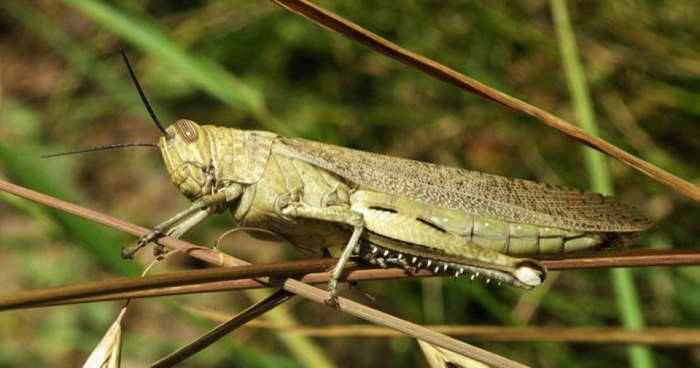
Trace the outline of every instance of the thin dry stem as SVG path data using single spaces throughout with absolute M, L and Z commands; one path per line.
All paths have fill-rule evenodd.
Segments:
M 461 326 L 427 325 L 431 330 L 452 336 L 459 337 L 471 340 L 527 342 L 539 341 L 569 343 L 604 344 L 640 344 L 675 347 L 693 346 L 700 345 L 700 330 L 689 328 L 663 328 L 649 327 L 638 330 L 634 330 L 617 327 L 520 327 L 516 328 L 500 326 Z M 403 335 L 393 330 L 377 326 L 359 325 L 327 326 L 317 327 L 296 325 L 292 326 L 281 326 L 261 321 L 256 321 L 247 325 L 248 328 L 257 328 L 314 337 L 333 338 L 359 337 L 386 338 L 402 337 Z
M 294 295 L 284 290 L 279 290 L 262 301 L 261 301 L 241 312 L 229 320 L 223 323 L 191 343 L 167 356 L 152 365 L 151 368 L 162 367 L 171 367 L 183 361 L 189 357 L 199 352 L 234 330 L 258 317 L 290 299 Z
M 259 277 L 283 276 L 294 277 L 306 284 L 326 284 L 330 279 L 330 275 L 327 271 L 336 263 L 337 259 L 314 259 L 310 260 L 198 270 L 183 271 L 162 275 L 127 278 L 119 278 L 41 290 L 20 292 L 0 299 L 0 310 L 43 307 L 70 304 L 137 298 L 142 298 L 262 288 L 270 287 L 254 278 Z M 618 267 L 622 265 L 633 266 L 700 264 L 700 253 L 696 252 L 662 251 L 670 254 L 659 254 L 661 251 L 649 251 L 642 255 L 605 257 L 550 261 L 544 261 L 549 270 Z M 349 282 L 437 276 L 426 270 L 422 270 L 412 274 L 399 269 L 360 269 L 356 263 L 350 262 L 344 280 Z
M 483 84 L 439 63 L 407 50 L 337 15 L 306 1 L 300 0 L 271 0 L 275 3 L 289 11 L 311 21 L 344 37 L 420 71 L 434 78 L 537 119 L 567 136 L 604 153 L 617 160 L 641 172 L 655 180 L 696 201 L 700 201 L 700 187 L 693 184 L 651 164 L 603 140 L 588 133 L 574 125 L 545 111 Z

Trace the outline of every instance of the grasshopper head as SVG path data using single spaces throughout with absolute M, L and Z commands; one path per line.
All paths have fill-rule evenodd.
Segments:
M 168 171 L 174 184 L 188 199 L 195 200 L 205 194 L 211 193 L 213 173 L 212 172 L 210 144 L 207 134 L 201 126 L 190 120 L 181 119 L 166 129 L 165 135 L 161 137 L 158 144 L 160 148 Z

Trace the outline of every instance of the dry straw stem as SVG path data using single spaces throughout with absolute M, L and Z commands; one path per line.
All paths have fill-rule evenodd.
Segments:
M 604 153 L 617 160 L 641 172 L 655 180 L 696 201 L 700 201 L 700 187 L 680 178 L 605 141 L 592 135 L 572 124 L 545 111 L 483 84 L 439 63 L 407 50 L 337 15 L 306 1 L 300 0 L 270 0 L 282 7 L 321 26 L 339 34 L 344 37 L 425 73 L 439 80 L 497 103 L 503 105 L 523 114 L 531 116 L 556 129 L 565 135 Z
M 221 324 L 196 340 L 184 347 L 161 359 L 157 362 L 151 365 L 151 367 L 171 367 L 183 361 L 189 357 L 203 350 L 232 331 L 253 320 L 263 314 L 285 302 L 295 295 L 284 290 L 279 290 L 270 296 L 241 312 L 229 320 Z
M 472 340 L 497 341 L 517 341 L 524 342 L 541 341 L 565 343 L 604 344 L 641 344 L 661 346 L 693 346 L 700 345 L 700 333 L 699 329 L 677 328 L 662 328 L 648 327 L 638 330 L 633 330 L 617 327 L 527 327 L 479 326 L 425 325 L 423 326 L 440 333 Z M 256 321 L 247 325 L 248 328 L 256 328 L 314 337 L 332 338 L 359 337 L 384 338 L 399 337 L 402 335 L 389 329 L 378 326 L 357 325 L 327 326 L 318 327 L 304 326 L 283 326 L 263 321 Z

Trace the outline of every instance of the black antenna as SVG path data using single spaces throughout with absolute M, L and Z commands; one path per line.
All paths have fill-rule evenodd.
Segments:
M 130 143 L 119 143 L 71 151 L 46 155 L 41 156 L 41 158 L 48 158 L 97 151 L 118 148 L 131 147 L 138 146 L 159 147 L 156 143 L 132 142 Z M 134 73 L 130 63 L 124 51 L 120 49 L 120 52 L 125 62 L 132 80 L 140 96 L 152 119 L 160 131 L 165 135 L 167 135 L 166 131 L 161 124 L 155 114 L 142 89 Z
M 157 126 L 160 131 L 165 135 L 167 135 L 166 131 L 163 127 L 159 121 L 146 97 L 136 77 L 125 53 L 124 50 L 119 50 L 125 62 L 132 80 L 139 94 L 153 121 Z
M 157 144 L 153 143 L 143 142 L 132 142 L 130 143 L 119 143 L 82 149 L 71 151 L 52 154 L 46 155 L 41 156 L 41 158 L 48 158 L 62 156 L 70 155 L 103 150 L 118 148 L 130 147 L 139 146 L 144 146 L 160 148 Z

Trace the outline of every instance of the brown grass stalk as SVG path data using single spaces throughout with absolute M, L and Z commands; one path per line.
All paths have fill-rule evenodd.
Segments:
M 700 187 L 676 176 L 613 145 L 550 113 L 492 88 L 466 76 L 444 65 L 405 49 L 337 15 L 310 2 L 302 0 L 271 0 L 275 3 L 293 13 L 311 21 L 348 39 L 418 70 L 434 78 L 537 119 L 565 135 L 601 152 L 637 170 L 683 195 L 700 202 Z

